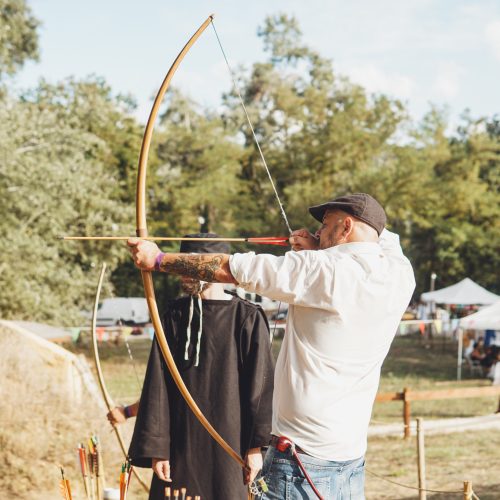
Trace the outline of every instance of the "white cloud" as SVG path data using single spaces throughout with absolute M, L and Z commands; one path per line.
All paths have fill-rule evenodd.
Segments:
M 496 58 L 500 60 L 500 20 L 496 20 L 487 24 L 485 28 L 485 33 L 486 39 L 494 53 Z
M 372 64 L 367 64 L 347 68 L 347 73 L 352 81 L 361 85 L 371 92 L 388 94 L 401 99 L 407 99 L 411 97 L 415 89 L 415 83 L 412 78 L 401 74 L 386 72 L 380 68 Z
M 441 65 L 438 69 L 436 77 L 432 86 L 432 89 L 435 96 L 441 99 L 448 100 L 454 99 L 460 93 L 460 80 L 464 70 L 457 64 L 448 62 Z

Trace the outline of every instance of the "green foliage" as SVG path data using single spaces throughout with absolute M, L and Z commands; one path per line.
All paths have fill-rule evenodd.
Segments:
M 302 45 L 296 21 L 283 15 L 267 19 L 259 32 L 270 55 L 270 62 L 256 64 L 246 81 L 242 75 L 245 104 L 249 108 L 255 128 L 293 227 L 310 226 L 311 219 L 304 208 L 347 192 L 366 191 L 374 195 L 386 208 L 390 227 L 401 235 L 403 244 L 415 267 L 419 292 L 426 290 L 430 272 L 437 272 L 440 286 L 445 286 L 468 276 L 493 290 L 499 290 L 498 276 L 500 243 L 498 190 L 499 182 L 498 156 L 500 149 L 498 120 L 476 120 L 464 115 L 464 124 L 450 137 L 446 133 L 448 126 L 445 114 L 433 108 L 420 124 L 412 125 L 402 104 L 383 95 L 371 95 L 334 72 L 329 61 Z M 259 169 L 260 160 L 248 130 L 242 126 L 247 154 L 243 157 L 242 176 L 254 197 L 254 229 L 260 218 L 266 217 L 265 226 L 277 232 L 280 224 L 276 203 L 267 179 Z M 244 123 L 234 95 L 225 97 L 235 123 Z
M 283 14 L 266 19 L 258 32 L 270 57 L 237 74 L 242 96 L 292 227 L 317 229 L 306 208 L 347 192 L 365 191 L 374 195 L 386 208 L 390 228 L 398 232 L 417 273 L 418 293 L 426 289 L 431 271 L 438 274 L 438 288 L 468 276 L 494 291 L 498 291 L 500 233 L 499 182 L 500 126 L 497 117 L 476 120 L 465 114 L 460 128 L 450 134 L 445 112 L 432 108 L 420 124 L 411 122 L 402 103 L 383 95 L 372 95 L 335 72 L 331 62 L 303 43 L 297 21 Z M 17 100 L 5 95 L 0 102 L 0 193 L 2 200 L 2 230 L 8 236 L 0 241 L 3 292 L 0 301 L 0 316 L 66 323 L 80 323 L 79 310 L 91 308 L 98 266 L 105 259 L 110 266 L 110 279 L 118 295 L 142 295 L 141 281 L 123 246 L 114 242 L 59 242 L 56 237 L 62 234 L 97 235 L 134 234 L 135 175 L 143 128 L 131 115 L 135 105 L 130 97 L 115 96 L 103 80 L 94 77 L 80 81 L 68 80 L 52 86 L 42 81 L 37 89 Z M 203 108 L 176 89 L 170 90 L 164 112 L 156 126 L 149 161 L 147 204 L 150 235 L 169 236 L 208 230 L 229 236 L 272 235 L 286 234 L 286 228 L 256 145 L 235 91 L 223 96 L 223 109 L 219 114 Z M 165 277 L 156 281 L 161 299 L 176 293 L 176 281 Z M 279 253 L 284 249 L 267 247 L 256 250 Z M 162 245 L 164 250 L 177 250 L 178 244 Z M 249 250 L 244 245 L 233 250 Z
M 235 131 L 225 126 L 221 118 L 197 108 L 195 104 L 174 89 L 170 97 L 168 109 L 161 118 L 161 124 L 157 131 L 157 147 L 158 165 L 153 167 L 151 177 L 152 215 L 156 234 L 181 234 L 197 232 L 201 229 L 228 235 L 239 231 L 235 214 L 235 206 L 241 202 L 239 195 L 243 188 L 238 178 L 243 149 L 235 140 Z
M 421 158 L 413 170 L 418 174 L 412 181 L 415 197 L 404 199 L 404 208 L 410 212 L 395 218 L 401 231 L 409 240 L 408 250 L 416 271 L 420 292 L 426 288 L 431 271 L 438 273 L 439 287 L 449 285 L 468 276 L 494 291 L 499 289 L 498 278 L 500 237 L 498 191 L 498 184 L 488 172 L 498 170 L 498 157 L 500 146 L 498 138 L 486 134 L 483 122 L 464 117 L 464 123 L 452 138 L 446 137 L 444 117 L 434 110 L 426 118 L 420 131 L 416 135 L 421 147 L 413 146 L 418 152 L 412 156 Z
M 25 0 L 0 0 L 0 80 L 4 74 L 12 75 L 23 66 L 24 62 L 29 59 L 38 60 L 38 40 L 37 29 L 40 23 L 33 15 Z
M 389 140 L 406 117 L 403 105 L 384 96 L 369 96 L 362 88 L 335 74 L 329 61 L 302 44 L 296 21 L 285 16 L 278 16 L 266 20 L 259 32 L 270 55 L 270 62 L 256 64 L 244 85 L 244 99 L 278 188 L 282 196 L 293 227 L 299 227 L 312 222 L 304 207 L 352 190 L 367 190 L 374 187 L 372 181 L 385 166 L 383 161 L 389 154 L 391 147 Z M 283 231 L 274 196 L 249 130 L 244 124 L 240 130 L 245 136 L 246 155 L 243 159 L 241 176 L 248 185 L 253 199 L 255 219 L 260 212 L 266 218 L 265 225 L 275 231 Z M 226 103 L 230 110 L 233 123 L 245 123 L 236 99 L 234 95 L 226 97 Z M 284 66 L 283 62 L 293 62 L 292 66 Z
M 8 237 L 1 239 L 0 248 L 2 255 L 2 278 L 6 284 L 0 300 L 0 312 L 2 317 L 28 318 L 63 323 L 79 323 L 79 310 L 90 308 L 97 271 L 96 265 L 105 260 L 113 266 L 124 252 L 115 245 L 107 243 L 96 244 L 58 241 L 58 236 L 66 234 L 123 234 L 129 231 L 132 214 L 131 206 L 122 202 L 117 168 L 105 163 L 110 154 L 109 144 L 92 129 L 92 118 L 108 129 L 116 126 L 116 114 L 105 112 L 113 109 L 110 96 L 100 84 L 88 82 L 82 83 L 70 82 L 53 87 L 44 83 L 18 103 L 6 97 L 0 105 L 0 135 L 1 163 L 0 190 L 2 201 L 2 231 Z

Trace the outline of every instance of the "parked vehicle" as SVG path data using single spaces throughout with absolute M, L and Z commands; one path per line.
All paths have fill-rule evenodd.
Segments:
M 96 321 L 97 326 L 111 326 L 120 324 L 129 325 L 144 325 L 150 322 L 149 312 L 145 298 L 135 297 L 129 297 L 125 298 L 112 298 L 104 299 L 99 305 Z

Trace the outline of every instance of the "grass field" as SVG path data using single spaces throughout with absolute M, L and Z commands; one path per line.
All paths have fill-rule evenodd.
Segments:
M 475 492 L 481 500 L 500 500 L 500 436 L 497 430 L 479 430 L 449 434 L 426 436 L 427 484 L 428 489 L 445 490 L 450 493 L 428 493 L 428 498 L 437 499 L 462 498 L 461 490 L 465 479 L 472 481 Z M 492 385 L 489 381 L 478 378 L 472 379 L 465 368 L 462 382 L 456 382 L 456 345 L 450 341 L 443 343 L 441 339 L 435 341 L 433 346 L 423 345 L 418 336 L 396 337 L 382 371 L 380 392 L 400 391 L 405 387 L 412 389 L 438 389 Z M 366 495 L 368 500 L 410 498 L 418 498 L 418 491 L 398 486 L 370 474 L 374 473 L 396 482 L 415 487 L 417 483 L 416 444 L 414 437 L 406 440 L 399 436 L 370 438 L 367 459 Z M 116 401 L 130 403 L 140 395 L 140 388 L 135 372 L 141 381 L 145 372 L 150 341 L 132 339 L 130 343 L 133 354 L 135 370 L 133 368 L 125 346 L 100 346 L 101 361 L 109 389 Z M 490 397 L 436 401 L 421 401 L 412 403 L 412 418 L 421 417 L 425 419 L 446 418 L 484 415 L 495 413 L 499 400 Z M 374 408 L 372 423 L 402 423 L 402 402 L 388 403 L 377 403 Z M 75 350 L 89 356 L 88 348 L 81 346 Z M 273 347 L 276 354 L 279 349 L 279 340 Z

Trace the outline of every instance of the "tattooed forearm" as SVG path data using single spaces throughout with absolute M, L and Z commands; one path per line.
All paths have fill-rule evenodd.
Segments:
M 208 254 L 203 255 L 176 255 L 171 262 L 164 258 L 159 267 L 162 271 L 208 282 L 219 282 L 216 276 L 217 271 L 221 271 L 224 255 Z

